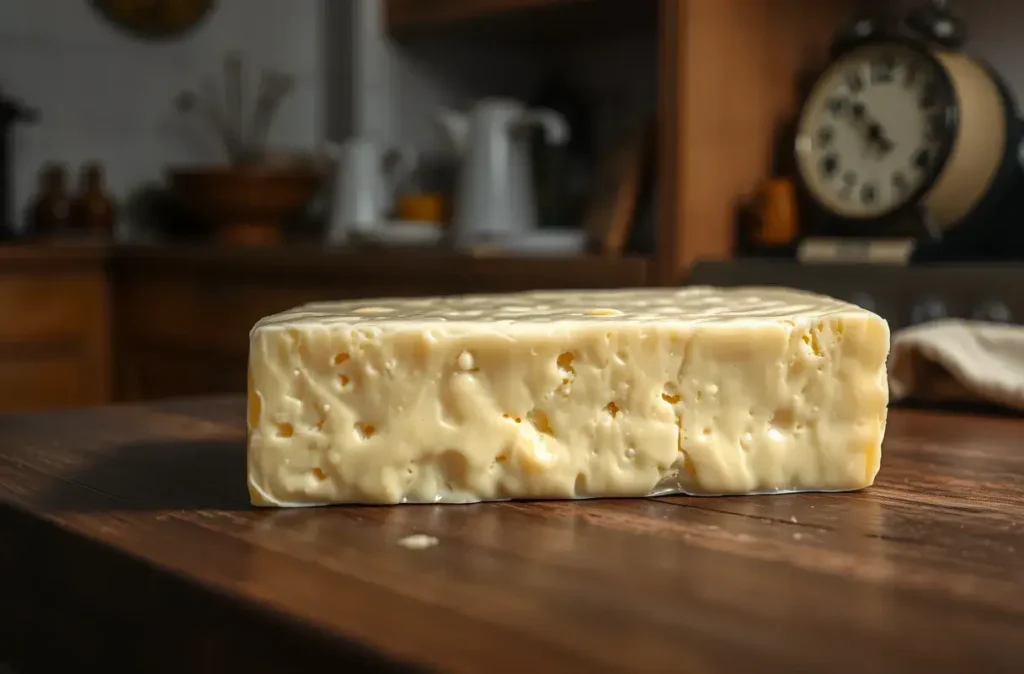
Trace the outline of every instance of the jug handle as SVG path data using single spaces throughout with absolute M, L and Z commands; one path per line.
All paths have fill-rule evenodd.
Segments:
M 568 125 L 564 117 L 556 111 L 544 108 L 538 108 L 527 111 L 520 120 L 519 127 L 525 131 L 533 127 L 539 127 L 543 130 L 546 142 L 552 145 L 563 145 L 568 142 L 570 134 Z

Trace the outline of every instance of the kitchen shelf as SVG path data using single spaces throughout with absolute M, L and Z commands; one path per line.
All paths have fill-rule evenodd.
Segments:
M 781 126 L 791 120 L 799 107 L 799 87 L 809 72 L 824 66 L 832 37 L 858 3 L 853 0 L 385 0 L 389 30 L 395 37 L 441 34 L 454 30 L 484 39 L 485 45 L 506 30 L 511 39 L 594 37 L 600 33 L 593 26 L 609 24 L 612 30 L 626 31 L 638 21 L 649 26 L 657 47 L 657 243 L 655 283 L 674 284 L 685 278 L 692 264 L 701 259 L 729 259 L 734 255 L 738 213 L 755 196 L 770 173 L 776 153 L 788 150 L 775 147 Z
M 282 285 L 316 277 L 339 284 L 355 283 L 361 286 L 406 284 L 422 294 L 435 294 L 435 290 L 450 292 L 496 292 L 530 289 L 619 287 L 647 285 L 651 280 L 652 259 L 639 256 L 611 258 L 589 255 L 557 257 L 532 257 L 503 254 L 471 254 L 448 250 L 371 246 L 326 247 L 315 245 L 293 245 L 277 247 L 238 247 L 209 245 L 149 246 L 117 246 L 112 251 L 115 269 L 130 268 L 182 276 L 198 272 L 224 276 L 243 275 L 247 278 L 276 278 Z
M 604 258 L 592 256 L 534 258 L 506 255 L 471 255 L 448 250 L 415 248 L 325 247 L 312 244 L 246 248 L 217 245 L 112 245 L 68 242 L 57 244 L 12 244 L 0 246 L 0 307 L 17 319 L 0 324 L 0 340 L 6 347 L 0 355 L 0 412 L 99 404 L 117 400 L 141 400 L 208 393 L 244 391 L 250 329 L 259 318 L 309 302 L 450 294 L 514 292 L 528 290 L 644 286 L 651 282 L 653 261 L 642 257 Z
M 518 41 L 570 40 L 576 38 L 592 39 L 611 32 L 620 33 L 631 30 L 644 30 L 653 35 L 656 28 L 657 0 L 500 0 L 387 0 L 386 19 L 389 31 L 398 38 L 441 32 L 485 40 L 495 38 Z
M 111 269 L 115 342 L 118 354 L 115 378 L 119 399 L 132 400 L 244 390 L 249 330 L 259 318 L 308 302 L 449 294 L 510 292 L 537 289 L 580 288 L 610 288 L 646 285 L 650 279 L 651 260 L 640 258 L 603 259 L 598 257 L 536 258 L 467 255 L 449 251 L 416 249 L 338 248 L 291 246 L 276 248 L 233 248 L 218 246 L 132 247 L 114 248 Z

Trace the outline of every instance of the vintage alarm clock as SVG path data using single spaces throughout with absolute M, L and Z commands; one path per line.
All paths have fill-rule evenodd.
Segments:
M 978 235 L 1020 185 L 1020 125 L 1013 95 L 993 70 L 960 49 L 965 37 L 964 25 L 949 13 L 945 2 L 935 1 L 908 16 L 897 30 L 882 30 L 883 22 L 860 22 L 840 33 L 833 60 L 813 84 L 799 116 L 795 142 L 797 181 L 832 233 L 878 237 L 892 234 L 896 224 L 919 219 L 935 238 L 951 235 L 956 229 Z

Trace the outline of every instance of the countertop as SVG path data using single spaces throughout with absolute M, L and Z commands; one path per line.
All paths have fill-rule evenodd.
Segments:
M 240 398 L 209 398 L 0 417 L 0 597 L 0 655 L 30 673 L 29 665 L 98 664 L 149 672 L 296 671 L 347 665 L 346 671 L 418 668 L 454 672 L 587 671 L 759 672 L 1024 671 L 1024 420 L 892 410 L 877 485 L 857 493 L 728 498 L 671 498 L 437 506 L 343 507 L 262 511 L 249 507 L 244 481 L 244 401 Z M 420 533 L 438 537 L 438 546 L 416 550 L 398 544 L 399 539 Z

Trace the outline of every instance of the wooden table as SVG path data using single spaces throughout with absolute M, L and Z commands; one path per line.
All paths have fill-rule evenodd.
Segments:
M 461 672 L 601 671 L 744 672 L 1024 671 L 1024 442 L 1024 420 L 893 411 L 878 485 L 861 493 L 713 499 L 675 498 L 448 506 L 361 507 L 260 511 L 249 507 L 244 482 L 243 401 L 230 397 L 0 418 L 0 656 L 28 673 L 33 666 L 108 664 L 118 671 L 159 672 L 274 672 L 417 668 Z M 414 532 L 437 536 L 439 546 L 413 551 L 396 543 Z

